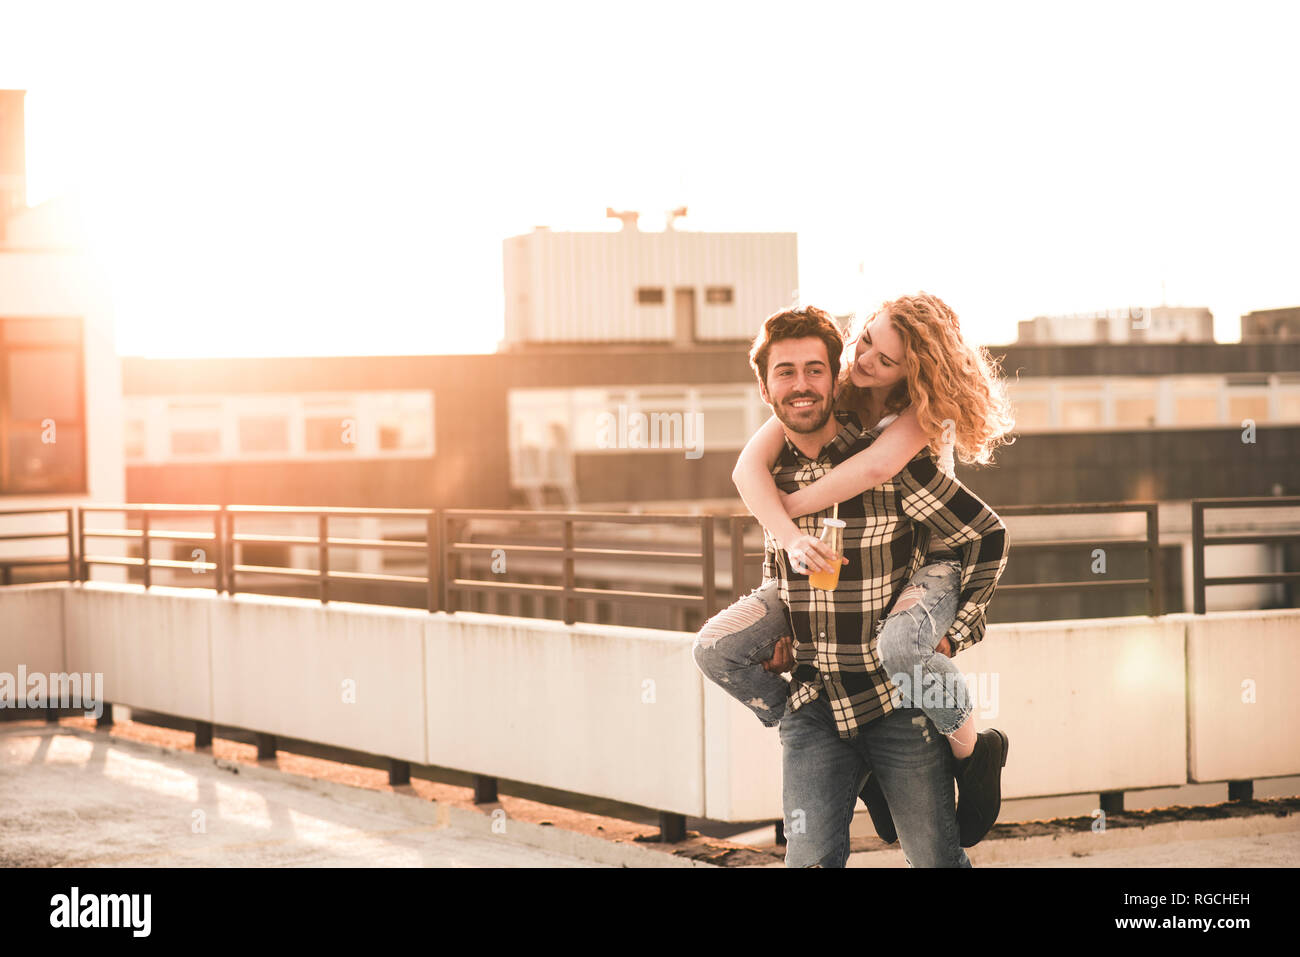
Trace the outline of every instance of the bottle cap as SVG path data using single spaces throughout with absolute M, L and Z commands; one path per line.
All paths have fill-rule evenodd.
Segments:
M 823 518 L 822 522 L 824 526 L 842 528 L 846 528 L 846 521 L 835 518 Z

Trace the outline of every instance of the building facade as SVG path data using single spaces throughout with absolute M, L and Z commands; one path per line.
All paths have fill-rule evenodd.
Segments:
M 127 492 L 122 426 L 122 367 L 116 353 L 113 313 L 107 280 L 93 256 L 87 251 L 76 205 L 64 200 L 51 200 L 34 207 L 27 207 L 23 164 L 21 92 L 0 91 L 0 321 L 0 510 L 122 501 Z M 0 518 L 0 535 L 58 531 L 64 518 L 56 515 Z M 66 550 L 58 541 L 35 542 L 0 541 L 0 564 L 19 555 L 31 556 L 34 545 L 43 556 Z M 105 552 L 121 554 L 112 543 L 106 543 Z M 107 579 L 117 577 L 118 569 L 105 569 Z
M 1205 307 L 1161 306 L 1150 307 L 1128 307 L 1088 313 L 1037 317 L 1019 322 L 1018 344 L 1057 344 L 1167 342 L 1214 342 L 1212 313 Z
M 1241 342 L 1283 342 L 1300 340 L 1300 307 L 1284 308 L 1252 311 L 1241 317 Z

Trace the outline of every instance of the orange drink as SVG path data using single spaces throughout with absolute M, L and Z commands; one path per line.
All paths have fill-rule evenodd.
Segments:
M 810 587 L 828 591 L 835 590 L 838 584 L 842 554 L 842 531 L 846 526 L 845 522 L 836 518 L 827 518 L 822 520 L 823 526 L 820 541 L 828 546 L 834 553 L 832 570 L 825 572 L 812 571 L 808 574 Z
M 837 556 L 837 562 L 833 570 L 829 572 L 811 572 L 808 577 L 811 587 L 829 591 L 834 590 L 837 586 L 838 582 L 840 565 L 838 561 L 839 556 Z

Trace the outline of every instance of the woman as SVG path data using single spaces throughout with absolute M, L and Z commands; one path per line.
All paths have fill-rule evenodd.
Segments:
M 827 509 L 892 479 L 922 448 L 937 456 L 941 470 L 952 476 L 954 450 L 966 464 L 987 464 L 1015 424 L 996 362 L 985 350 L 965 343 L 953 310 L 936 297 L 922 294 L 887 302 L 867 322 L 859 322 L 847 342 L 835 395 L 835 411 L 854 411 L 864 426 L 882 431 L 872 444 L 815 482 L 787 496 L 778 491 L 770 474 L 786 438 L 775 416 L 758 430 L 742 452 L 732 476 L 746 505 L 789 556 L 792 568 L 801 574 L 830 570 L 835 556 L 817 539 L 800 531 L 791 519 Z M 981 740 L 975 735 L 969 691 L 949 657 L 953 652 L 945 634 L 956 614 L 961 568 L 959 556 L 940 541 L 932 543 L 926 559 L 878 627 L 880 661 L 895 681 L 904 707 L 915 707 L 906 676 L 921 675 L 916 700 L 931 683 L 951 691 L 942 705 L 922 708 L 950 741 L 959 780 Z M 792 665 L 790 628 L 773 580 L 707 622 L 695 640 L 694 654 L 701 671 L 756 713 L 765 726 L 777 725 L 790 687 L 780 673 Z M 996 819 L 1000 798 L 995 775 L 993 794 L 972 795 L 957 807 L 964 848 L 979 842 Z M 897 838 L 883 795 L 872 774 L 862 792 L 880 836 L 890 843 Z M 1005 763 L 1005 734 L 989 731 L 1001 739 L 1001 759 Z

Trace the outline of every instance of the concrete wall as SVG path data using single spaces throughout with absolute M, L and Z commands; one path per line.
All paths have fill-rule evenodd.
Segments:
M 1188 733 L 1188 781 L 1217 781 L 1293 774 L 1300 765 L 1300 712 L 1296 684 L 1300 674 L 1300 611 L 1272 610 L 1170 616 L 1185 623 L 1187 638 Z
M 84 585 L 30 585 L 0 589 L 0 670 L 103 672 L 105 698 L 122 704 L 719 820 L 761 820 L 781 817 L 779 737 L 699 674 L 690 653 L 692 634 L 490 616 L 244 595 L 216 596 L 208 590 L 136 587 L 97 582 Z M 1001 727 L 1012 743 L 1002 791 L 1007 798 L 1119 790 L 1300 773 L 1300 716 L 1288 684 L 1300 671 L 1300 611 L 1281 610 L 991 625 L 984 641 L 955 658 L 975 694 L 977 727 Z
M 1183 623 L 1166 618 L 1135 617 L 990 625 L 983 641 L 953 658 L 976 695 L 976 728 L 998 727 L 1009 735 L 1009 760 L 1003 775 L 1003 796 L 1009 798 L 1186 784 L 1186 695 Z
M 564 623 L 463 613 L 432 616 L 429 622 L 427 672 L 429 762 L 690 815 L 705 814 L 702 680 L 689 649 L 694 635 L 648 629 Z
M 84 587 L 64 586 L 65 647 L 68 671 L 103 673 L 103 692 L 108 701 L 198 720 L 211 720 L 211 621 L 215 605 L 212 591 L 171 588 L 152 589 L 147 597 L 136 587 L 103 582 Z
M 16 676 L 20 665 L 25 665 L 29 673 L 36 672 L 48 673 L 66 671 L 64 645 L 64 608 L 68 589 L 65 583 L 16 586 L 0 589 L 0 672 Z
M 428 613 L 409 609 L 339 603 L 322 605 L 304 600 L 248 595 L 207 599 L 212 607 L 212 718 L 215 722 L 425 763 L 423 655 L 429 627 Z

